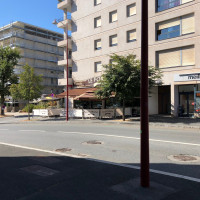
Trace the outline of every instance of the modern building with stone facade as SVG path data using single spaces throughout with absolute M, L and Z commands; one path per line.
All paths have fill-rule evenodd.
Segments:
M 26 63 L 33 67 L 37 75 L 41 74 L 43 78 L 43 82 L 44 90 L 41 92 L 44 94 L 49 94 L 53 93 L 57 94 L 63 91 L 63 87 L 58 87 L 58 79 L 64 77 L 63 70 L 63 66 L 58 66 L 58 60 L 63 60 L 63 47 L 58 47 L 57 42 L 63 40 L 63 35 L 59 33 L 25 23 L 23 22 L 17 21 L 10 24 L 0 28 L 0 45 L 6 46 L 17 47 L 20 49 L 21 57 L 17 66 L 15 66 L 15 73 L 17 74 L 21 73 L 23 67 Z
M 149 64 L 161 69 L 163 73 L 162 82 L 162 86 L 156 87 L 152 89 L 149 99 L 149 114 L 171 114 L 175 116 L 190 116 L 194 114 L 195 110 L 200 110 L 200 75 L 200 60 L 198 53 L 200 50 L 200 24 L 199 20 L 200 14 L 200 0 L 149 0 Z M 58 8 L 64 10 L 64 17 L 63 22 L 58 24 L 58 27 L 71 29 L 71 37 L 68 41 L 70 48 L 69 52 L 70 56 L 69 62 L 72 69 L 72 77 L 74 86 L 79 87 L 84 85 L 93 84 L 98 81 L 103 72 L 102 65 L 110 63 L 110 56 L 114 53 L 122 55 L 135 54 L 140 60 L 141 52 L 141 0 L 58 0 Z M 63 42 L 63 47 L 66 46 L 67 42 Z M 68 19 L 68 13 L 72 13 Z M 66 36 L 67 31 L 65 31 L 65 40 Z

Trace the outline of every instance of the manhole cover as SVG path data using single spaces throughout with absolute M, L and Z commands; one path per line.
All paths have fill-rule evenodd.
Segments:
M 62 149 L 57 149 L 54 151 L 58 152 L 62 152 L 63 153 L 71 151 L 73 149 L 67 148 L 60 148 Z
M 167 157 L 169 160 L 183 162 L 196 162 L 200 161 L 200 157 L 192 155 L 178 154 L 180 155 L 171 155 Z
M 53 175 L 57 173 L 58 173 L 60 172 L 56 170 L 52 170 L 52 169 L 37 165 L 32 165 L 32 166 L 21 168 L 21 170 L 34 174 L 41 176 L 49 176 Z
M 84 144 L 102 144 L 102 142 L 100 141 L 95 140 L 92 140 L 84 142 Z

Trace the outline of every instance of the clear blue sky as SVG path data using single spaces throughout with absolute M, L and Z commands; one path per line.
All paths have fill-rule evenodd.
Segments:
M 56 25 L 53 25 L 52 22 L 54 19 L 58 19 L 62 17 L 63 17 L 63 11 L 58 9 L 57 8 L 57 0 L 0 0 L 0 27 L 8 24 L 15 21 L 21 21 L 27 23 L 44 28 L 54 31 L 58 32 L 63 33 L 62 29 L 56 27 Z

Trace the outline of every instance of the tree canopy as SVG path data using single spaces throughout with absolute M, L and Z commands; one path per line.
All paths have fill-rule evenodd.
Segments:
M 139 97 L 140 95 L 140 85 L 141 81 L 140 76 L 141 65 L 141 61 L 139 60 L 133 55 L 122 56 L 114 54 L 110 58 L 112 62 L 112 63 L 103 66 L 105 70 L 99 85 L 96 95 L 101 98 L 108 98 L 110 97 L 112 93 L 114 93 L 116 98 L 121 101 L 123 101 L 123 109 L 125 105 L 125 101 L 133 99 L 135 97 Z M 156 85 L 157 81 L 161 79 L 161 74 L 159 70 L 160 69 L 154 68 L 156 67 L 149 66 L 149 88 Z
M 16 83 L 17 81 L 17 77 L 14 73 L 14 68 L 17 64 L 20 57 L 20 54 L 18 49 L 16 48 L 6 47 L 0 46 L 0 87 L 1 105 L 1 115 L 4 115 L 4 109 L 2 109 L 4 105 L 5 100 L 5 96 L 10 94 L 10 92 L 9 90 L 12 83 Z
M 14 99 L 26 100 L 29 106 L 29 102 L 40 97 L 41 96 L 41 92 L 43 88 L 42 84 L 41 86 L 42 80 L 42 79 L 41 75 L 37 76 L 39 75 L 34 74 L 34 68 L 30 67 L 27 63 L 23 68 L 24 71 L 19 75 L 20 80 L 19 83 L 20 84 L 13 84 L 10 89 L 11 94 Z M 29 118 L 30 120 L 30 117 Z

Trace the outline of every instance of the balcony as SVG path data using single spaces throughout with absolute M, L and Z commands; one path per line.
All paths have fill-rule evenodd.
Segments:
M 58 62 L 59 67 L 60 66 L 64 66 L 67 65 L 67 60 L 61 60 L 59 61 Z M 72 67 L 72 59 L 68 59 L 68 66 L 71 67 Z
M 59 9 L 63 9 L 61 10 L 68 8 L 71 4 L 71 0 L 59 0 L 58 3 L 57 8 Z
M 60 47 L 66 47 L 67 45 L 67 40 L 63 40 L 59 42 L 56 44 Z M 70 37 L 68 40 L 68 48 L 71 49 L 72 49 L 72 41 Z
M 61 79 L 58 79 L 58 85 L 61 86 L 66 86 L 67 84 L 67 79 L 65 78 Z M 73 79 L 72 78 L 68 78 L 68 85 L 73 85 Z

